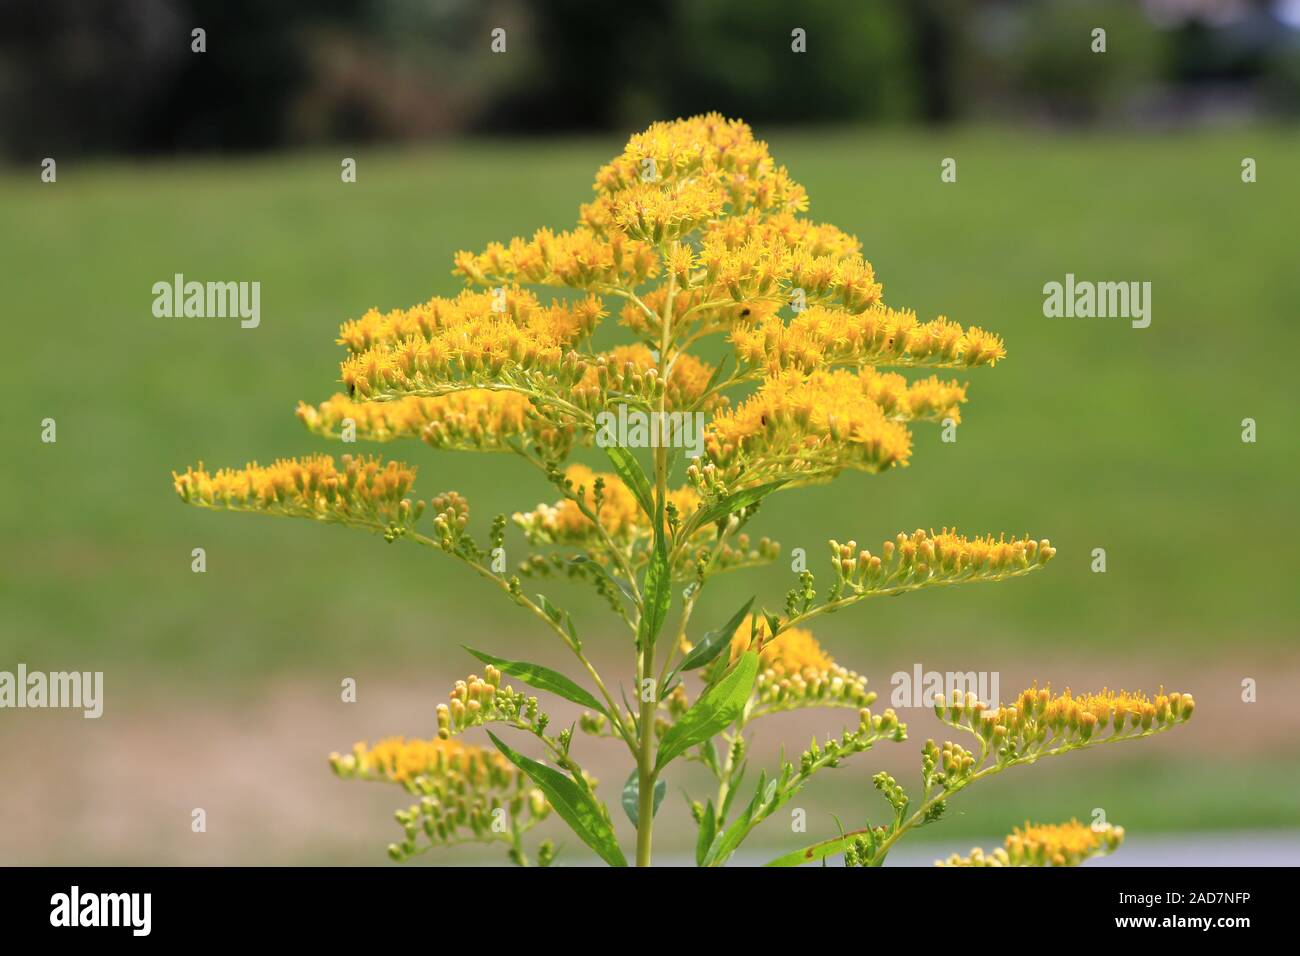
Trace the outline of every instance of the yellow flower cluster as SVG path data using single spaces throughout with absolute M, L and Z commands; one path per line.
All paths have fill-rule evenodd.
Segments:
M 657 245 L 665 241 L 677 240 L 690 233 L 721 212 L 725 199 L 722 190 L 713 184 L 703 180 L 688 180 L 673 183 L 666 189 L 653 182 L 636 183 L 614 194 L 610 206 L 613 223 L 630 237 Z
M 598 200 L 584 211 L 584 219 L 599 223 L 609 218 L 601 200 L 612 200 L 627 191 L 652 184 L 668 193 L 695 182 L 719 190 L 731 215 L 749 210 L 798 212 L 807 207 L 807 192 L 790 178 L 786 169 L 775 165 L 764 142 L 755 139 L 748 124 L 713 113 L 669 122 L 658 122 L 630 139 L 621 155 L 599 170 L 594 185 Z
M 453 740 L 437 738 L 428 740 L 395 736 L 381 740 L 372 747 L 357 742 L 350 754 L 342 755 L 334 753 L 329 756 L 331 766 L 340 777 L 391 782 L 407 785 L 422 777 L 444 779 L 470 787 L 503 789 L 515 785 L 520 773 L 503 755 Z
M 737 629 L 730 644 L 730 658 L 733 663 L 750 649 L 756 636 L 758 642 L 760 666 L 788 673 L 798 673 L 806 669 L 826 671 L 834 664 L 832 658 L 824 652 L 809 630 L 798 628 L 790 628 L 784 631 L 774 640 L 770 639 L 770 630 L 765 619 L 749 614 Z
M 640 507 L 634 495 L 617 475 L 610 473 L 597 473 L 584 465 L 574 463 L 565 470 L 564 477 L 571 485 L 574 496 L 582 502 L 587 511 L 597 516 L 601 525 L 612 538 L 626 541 L 651 532 L 651 523 Z M 531 512 L 513 514 L 513 519 L 532 543 L 582 543 L 588 541 L 597 530 L 576 500 L 567 497 L 553 505 L 541 504 Z M 692 488 L 681 488 L 669 492 L 668 499 L 682 520 L 698 509 L 700 498 Z M 600 506 L 598 512 L 595 487 L 598 480 L 602 483 Z
M 490 389 L 467 389 L 436 397 L 408 396 L 390 401 L 357 402 L 340 393 L 318 406 L 300 403 L 295 413 L 311 432 L 329 438 L 345 437 L 345 424 L 351 421 L 354 439 L 380 442 L 409 438 L 419 439 L 436 448 L 487 451 L 508 450 L 507 439 L 521 436 L 547 449 L 554 456 L 561 455 L 572 443 L 574 427 L 540 418 L 526 396 L 516 392 Z
M 729 330 L 738 321 L 756 321 L 779 310 L 781 302 L 775 297 L 737 302 L 726 300 L 708 299 L 704 288 L 683 288 L 685 278 L 678 278 L 679 286 L 673 298 L 672 327 L 679 336 L 694 323 L 699 323 L 702 332 Z M 640 296 L 641 302 L 629 302 L 620 311 L 620 322 L 644 338 L 658 342 L 662 336 L 662 318 L 667 306 L 668 285 L 660 284 Z M 680 246 L 677 252 L 678 257 L 694 255 L 688 246 Z M 689 262 L 684 268 L 690 270 Z M 654 314 L 648 315 L 647 308 Z
M 733 326 L 731 337 L 739 361 L 768 369 L 771 374 L 791 368 L 809 371 L 838 364 L 949 367 L 993 365 L 1005 356 L 1005 347 L 999 336 L 974 326 L 965 329 L 943 317 L 921 324 L 913 311 L 875 305 L 856 314 L 850 310 L 813 305 L 799 313 L 788 325 L 776 314 Z
M 508 368 L 554 370 L 561 365 L 575 341 L 590 334 L 605 314 L 601 301 L 593 297 L 571 304 L 555 302 L 544 308 L 530 291 L 504 288 L 483 293 L 467 290 L 454 299 L 435 299 L 419 307 L 382 314 L 375 310 L 341 328 L 339 340 L 352 353 L 341 365 L 341 378 L 352 395 L 368 396 L 389 393 L 433 391 L 448 383 L 477 378 L 487 385 Z
M 453 298 L 434 297 L 426 303 L 382 313 L 372 308 L 359 319 L 348 321 L 341 326 L 337 342 L 356 355 L 377 347 L 395 345 L 413 338 L 427 340 L 444 337 L 454 330 L 466 330 L 487 321 L 508 322 L 548 340 L 566 344 L 591 333 L 605 314 L 601 300 L 593 296 L 571 303 L 554 302 L 548 307 L 543 307 L 535 294 L 528 290 L 506 285 L 489 291 L 465 290 Z
M 499 669 L 488 664 L 483 678 L 473 675 L 457 681 L 449 695 L 450 703 L 439 704 L 435 709 L 440 738 L 445 739 L 470 727 L 479 725 L 496 717 L 496 704 L 502 675 Z
M 751 211 L 741 215 L 732 216 L 710 223 L 704 233 L 704 244 L 717 248 L 733 251 L 755 243 L 764 247 L 772 247 L 780 244 L 793 252 L 817 258 L 828 256 L 837 259 L 861 253 L 861 244 L 857 237 L 844 232 L 834 225 L 817 223 L 788 213 L 765 215 Z
M 935 376 L 910 382 L 898 373 L 881 373 L 865 367 L 858 373 L 864 392 L 892 419 L 903 421 L 942 421 L 950 418 L 955 424 L 960 422 L 960 405 L 966 401 L 966 387 L 954 381 L 944 381 Z
M 853 590 L 885 590 L 895 587 L 910 587 L 928 583 L 947 583 L 981 578 L 996 579 L 1025 573 L 1050 561 L 1056 553 L 1048 540 L 984 536 L 968 538 L 944 527 L 940 533 L 918 529 L 910 535 L 900 532 L 894 539 L 883 542 L 880 555 L 858 549 L 856 542 L 830 542 L 831 554 L 841 581 Z
M 988 854 L 976 847 L 967 858 L 956 854 L 943 861 L 936 861 L 937 866 L 976 867 L 1076 867 L 1088 859 L 1114 852 L 1123 842 L 1125 829 L 1109 824 L 1084 825 L 1076 820 L 1063 824 L 1025 824 L 1023 828 L 1018 827 L 1006 838 L 1004 846 Z
M 793 369 L 767 379 L 755 394 L 733 409 L 716 414 L 706 429 L 705 447 L 710 459 L 726 470 L 740 472 L 740 465 L 748 465 L 750 474 L 761 474 L 756 465 L 784 474 L 810 473 L 809 477 L 826 476 L 847 467 L 876 473 L 907 462 L 912 447 L 908 428 L 889 415 L 871 395 L 874 374 L 863 377 L 846 371 L 819 371 L 806 375 Z
M 571 392 L 574 402 L 582 407 L 594 407 L 601 397 L 616 392 L 649 400 L 656 394 L 649 384 L 659 378 L 658 364 L 651 349 L 643 344 L 638 343 L 616 347 L 597 358 L 595 364 L 590 365 L 581 383 Z M 695 404 L 708 388 L 714 371 L 712 366 L 689 353 L 678 353 L 675 358 L 666 383 L 666 411 L 695 409 Z M 710 411 L 726 403 L 726 397 L 715 394 L 701 404 L 698 410 Z
M 976 769 L 977 761 L 975 755 L 960 745 L 951 741 L 945 741 L 941 747 L 931 739 L 926 742 L 922 752 L 922 776 L 927 788 L 935 784 L 942 785 L 945 789 L 954 790 L 965 784 Z
M 423 834 L 428 847 L 471 841 L 494 842 L 509 840 L 509 832 L 499 832 L 495 825 L 500 812 L 504 810 L 521 833 L 549 815 L 551 809 L 542 792 L 530 786 L 530 779 L 500 754 L 447 739 L 420 740 L 391 737 L 369 747 L 359 742 L 349 755 L 330 754 L 330 764 L 340 778 L 397 782 L 420 801 L 394 815 L 406 834 L 402 842 L 388 846 L 389 857 L 400 862 L 419 852 L 418 839 Z
M 471 728 L 494 722 L 505 722 L 541 735 L 549 721 L 547 716 L 539 712 L 537 698 L 518 693 L 509 685 L 501 687 L 502 671 L 489 663 L 481 679 L 476 673 L 455 682 L 447 703 L 440 703 L 435 709 L 439 738 L 446 739 Z
M 338 468 L 330 455 L 315 455 L 303 458 L 283 459 L 265 467 L 252 463 L 241 469 L 222 469 L 210 474 L 201 463 L 183 474 L 172 472 L 176 491 L 185 503 L 203 507 L 313 518 L 317 520 L 376 525 L 384 530 L 411 528 L 422 512 L 422 504 L 405 498 L 415 479 L 415 469 L 404 464 L 371 457 L 344 455 Z
M 948 702 L 941 693 L 936 697 L 935 713 L 946 722 L 972 730 L 984 739 L 1017 754 L 1034 745 L 1050 741 L 1085 743 L 1110 731 L 1108 739 L 1143 735 L 1164 730 L 1190 719 L 1196 706 L 1192 695 L 1176 692 L 1166 694 L 1163 689 L 1152 699 L 1142 693 L 1108 690 L 1076 696 L 1067 688 L 1063 694 L 1054 695 L 1049 687 L 1040 688 L 1035 685 L 1019 694 L 1013 705 L 988 710 L 970 694 Z
M 837 664 L 823 649 L 807 629 L 789 628 L 772 640 L 766 619 L 750 615 L 740 624 L 730 643 L 730 660 L 734 662 L 750 649 L 757 635 L 760 670 L 755 682 L 754 697 L 759 712 L 765 713 L 809 706 L 840 706 L 858 709 L 866 707 L 875 700 L 876 694 L 866 690 L 867 678 Z
M 815 256 L 801 248 L 790 249 L 780 237 L 773 237 L 769 243 L 756 237 L 735 248 L 730 248 L 720 239 L 706 240 L 699 253 L 698 263 L 703 269 L 702 283 L 708 298 L 739 301 L 772 296 L 783 302 L 791 301 L 796 290 L 802 293 L 805 303 L 827 303 L 857 313 L 878 306 L 884 289 L 876 279 L 872 265 L 857 254 Z
M 703 332 L 731 329 L 737 323 L 753 324 L 774 316 L 783 305 L 790 304 L 797 287 L 806 302 L 828 301 L 851 305 L 857 310 L 877 303 L 881 290 L 868 264 L 861 259 L 858 240 L 833 226 L 817 224 L 785 213 L 769 215 L 754 210 L 742 215 L 716 219 L 704 226 L 699 254 L 689 245 L 681 244 L 666 251 L 667 270 L 678 286 L 673 301 L 673 326 L 679 333 L 694 324 Z M 639 333 L 658 339 L 669 286 L 662 284 L 640 296 L 643 304 L 655 314 L 651 316 L 637 303 L 629 303 L 622 311 L 622 322 Z
M 462 250 L 455 254 L 453 273 L 480 285 L 515 281 L 596 290 L 608 286 L 635 287 L 659 274 L 659 260 L 653 247 L 615 230 L 602 234 L 586 225 L 575 230 L 557 233 L 545 228 L 538 230 L 531 240 L 512 239 L 508 246 L 492 242 L 481 255 Z

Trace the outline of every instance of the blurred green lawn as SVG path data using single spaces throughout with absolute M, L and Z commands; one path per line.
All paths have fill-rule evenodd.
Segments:
M 892 303 L 994 329 L 1006 336 L 1010 357 L 995 369 L 975 371 L 957 444 L 941 444 L 937 428 L 918 428 L 913 466 L 879 478 L 850 474 L 832 485 L 774 497 L 749 530 L 807 550 L 817 571 L 827 537 L 873 544 L 899 530 L 942 525 L 1050 537 L 1060 553 L 1048 572 L 999 586 L 944 589 L 825 618 L 818 634 L 847 665 L 870 672 L 872 648 L 909 649 L 935 666 L 972 646 L 1031 656 L 1042 649 L 1092 662 L 1135 653 L 1174 660 L 1239 654 L 1244 664 L 1294 649 L 1297 609 L 1296 387 L 1300 134 L 1263 130 L 1115 138 L 976 131 L 945 134 L 759 132 L 812 195 L 811 215 L 859 234 Z M 196 460 L 220 466 L 332 448 L 305 433 L 292 414 L 296 401 L 330 396 L 337 378 L 336 326 L 372 306 L 394 308 L 458 290 L 449 268 L 453 251 L 573 222 L 597 166 L 618 150 L 620 141 L 471 143 L 412 151 L 358 152 L 358 183 L 340 184 L 338 154 L 158 164 L 60 162 L 58 184 L 42 185 L 34 168 L 0 175 L 0 237 L 7 349 L 0 666 L 115 670 L 138 690 L 205 684 L 232 697 L 287 674 L 458 672 L 461 641 L 516 651 L 546 640 L 531 621 L 437 555 L 344 530 L 185 509 L 175 498 L 168 473 Z M 384 450 L 417 463 L 424 497 L 452 487 L 469 495 L 476 523 L 555 498 L 539 478 L 505 457 L 445 454 L 415 445 Z M 1154 321 L 1142 331 L 1121 320 L 1045 319 L 1041 286 L 1070 272 L 1082 279 L 1151 281 Z M 242 331 L 235 320 L 154 318 L 150 286 L 177 273 L 196 280 L 261 281 L 261 328 Z M 695 619 L 713 627 L 753 592 L 779 607 L 791 577 L 784 563 L 712 585 Z M 590 646 L 609 628 L 596 601 L 559 583 L 546 589 L 574 613 Z M 1241 156 L 1258 159 L 1260 182 L 1240 183 Z M 940 159 L 958 159 L 958 183 L 939 183 Z M 190 573 L 191 548 L 207 549 L 207 574 Z M 38 441 L 43 418 L 57 419 L 58 444 Z M 1107 549 L 1108 573 L 1089 572 L 1093 547 Z M 1258 443 L 1239 440 L 1244 417 L 1258 420 Z M 1262 794 L 1261 822 L 1278 823 L 1278 809 Z M 530 656 L 554 664 L 563 660 L 549 645 Z
M 942 525 L 1049 536 L 1060 551 L 1053 568 L 1029 581 L 927 594 L 826 620 L 827 635 L 870 633 L 873 642 L 1052 644 L 1097 651 L 1144 645 L 1178 655 L 1240 643 L 1274 645 L 1294 639 L 1297 506 L 1294 363 L 1300 290 L 1295 225 L 1300 218 L 1300 136 L 1260 131 L 1122 140 L 971 132 L 945 136 L 769 134 L 774 152 L 810 190 L 813 215 L 859 234 L 892 302 L 1002 331 L 1011 356 L 995 370 L 976 370 L 958 443 L 941 445 L 936 428 L 919 428 L 913 466 L 879 478 L 852 474 L 831 485 L 777 497 L 752 528 L 819 558 L 829 536 L 872 543 L 900 529 Z M 342 530 L 183 509 L 170 491 L 169 470 L 200 459 L 217 466 L 321 449 L 292 416 L 295 401 L 329 396 L 337 377 L 336 325 L 371 306 L 398 307 L 459 287 L 448 271 L 451 253 L 545 225 L 570 226 L 597 165 L 618 149 L 613 141 L 486 143 L 411 152 L 359 153 L 359 182 L 342 186 L 336 155 L 180 164 L 60 165 L 57 185 L 42 185 L 32 170 L 0 177 L 0 252 L 5 263 L 8 349 L 7 467 L 3 471 L 5 657 L 77 668 L 127 660 L 227 677 L 333 665 L 359 652 L 403 670 L 444 642 L 526 623 L 447 563 Z M 506 458 L 445 454 L 414 446 L 389 449 L 422 465 L 420 492 L 457 488 L 469 493 L 477 521 L 553 498 L 540 479 Z M 1081 278 L 1151 280 L 1154 323 L 1144 331 L 1117 320 L 1044 319 L 1041 286 L 1069 271 Z M 234 320 L 153 318 L 151 284 L 179 272 L 190 278 L 262 282 L 262 327 L 243 331 Z M 778 604 L 790 575 L 780 566 L 720 584 L 701 611 L 721 613 L 756 590 Z M 1259 160 L 1260 183 L 1244 186 L 1237 175 L 1242 152 Z M 939 184 L 941 157 L 958 158 L 959 183 Z M 1090 574 L 1091 548 L 1107 548 L 1109 573 Z M 38 442 L 41 419 L 58 420 L 58 444 Z M 207 548 L 209 573 L 191 574 L 189 551 Z M 1239 441 L 1242 418 L 1259 421 L 1258 444 Z M 599 611 L 581 594 L 570 605 Z

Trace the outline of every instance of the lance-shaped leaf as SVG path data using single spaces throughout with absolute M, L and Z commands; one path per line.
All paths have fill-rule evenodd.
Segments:
M 734 722 L 742 715 L 752 690 L 758 667 L 758 654 L 749 650 L 718 682 L 707 689 L 687 712 L 671 726 L 660 741 L 655 769 L 662 768 L 691 747 L 708 740 Z
M 724 831 L 714 838 L 701 866 L 713 867 L 723 865 L 749 833 L 753 827 L 788 799 L 789 795 L 774 804 L 779 788 L 779 781 L 775 778 L 768 781 L 764 772 L 760 777 L 755 795 L 737 819 Z
M 671 602 L 672 584 L 666 546 L 662 534 L 656 534 L 654 548 L 645 574 L 642 594 L 643 605 L 638 627 L 637 638 L 639 647 L 653 647 L 666 618 Z
M 874 845 L 875 839 L 869 826 L 862 830 L 852 831 L 841 836 L 817 843 L 781 856 L 766 863 L 765 867 L 793 867 L 815 862 L 836 854 L 843 853 L 857 838 L 865 836 Z
M 611 866 L 626 867 L 627 862 L 620 848 L 603 806 L 588 791 L 581 788 L 562 772 L 516 752 L 489 731 L 488 735 L 499 750 L 537 784 L 555 811 L 584 842 Z
M 552 693 L 608 716 L 606 709 L 595 697 L 570 679 L 555 671 L 537 664 L 499 658 L 462 644 L 464 649 L 484 663 L 493 665 L 503 672 L 515 677 L 534 688 Z
M 713 805 L 712 799 L 708 799 L 704 814 L 699 825 L 695 852 L 696 866 L 703 866 L 704 861 L 714 841 L 717 830 L 717 814 Z
M 745 604 L 722 628 L 707 632 L 695 646 L 683 658 L 673 670 L 665 682 L 665 686 L 670 685 L 677 674 L 704 666 L 714 660 L 724 648 L 728 647 L 733 637 L 748 613 L 754 601 L 752 596 Z
M 690 530 L 693 531 L 706 525 L 724 518 L 733 513 L 759 501 L 788 483 L 790 479 L 781 479 L 741 490 L 728 495 L 714 504 L 706 506 L 692 516 Z
M 543 594 L 538 594 L 538 603 L 547 617 L 555 624 L 560 624 L 565 614 L 558 608 Z
M 655 514 L 652 489 L 642 468 L 630 450 L 622 446 L 612 445 L 605 448 L 607 455 L 611 461 L 616 472 L 637 500 L 648 517 Z
M 621 592 L 626 599 L 633 600 L 633 594 L 627 583 L 613 576 L 607 568 L 599 562 L 592 559 L 586 555 L 578 554 L 565 559 L 568 565 L 575 567 L 591 568 L 594 572 L 602 577 Z

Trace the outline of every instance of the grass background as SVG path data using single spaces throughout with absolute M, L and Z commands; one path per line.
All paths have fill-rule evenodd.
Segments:
M 962 670 L 977 666 L 1121 683 L 1158 661 L 1199 675 L 1192 692 L 1225 700 L 1220 725 L 1194 745 L 1089 764 L 1094 796 L 1154 826 L 1300 825 L 1293 801 L 1278 800 L 1300 776 L 1296 707 L 1285 704 L 1298 664 L 1296 385 L 1300 134 L 1256 129 L 1126 138 L 977 130 L 932 134 L 759 131 L 812 197 L 811 215 L 859 235 L 892 303 L 1000 331 L 1010 354 L 996 369 L 974 371 L 958 442 L 942 445 L 936 428 L 918 428 L 912 467 L 775 497 L 749 530 L 807 550 L 816 571 L 828 537 L 874 544 L 899 530 L 943 525 L 1050 537 L 1060 553 L 1048 572 L 999 586 L 944 589 L 822 618 L 816 633 L 835 656 L 885 689 L 894 667 Z M 27 170 L 0 173 L 0 237 L 7 351 L 0 591 L 0 668 L 105 670 L 110 708 L 203 706 L 212 719 L 254 704 L 286 680 L 316 682 L 336 702 L 339 676 L 427 688 L 430 709 L 449 679 L 472 668 L 454 645 L 473 642 L 559 666 L 568 662 L 529 619 L 438 556 L 344 530 L 183 509 L 170 489 L 170 470 L 201 459 L 214 466 L 322 450 L 292 416 L 295 401 L 327 398 L 337 378 L 336 326 L 373 305 L 388 309 L 456 291 L 452 252 L 573 221 L 596 167 L 620 147 L 614 139 L 469 143 L 410 151 L 357 151 L 358 182 L 341 185 L 338 154 L 159 164 L 61 162 L 56 185 Z M 506 457 L 448 454 L 415 445 L 384 450 L 419 464 L 422 496 L 456 488 L 469 496 L 476 525 L 554 497 L 538 477 Z M 150 286 L 179 272 L 188 279 L 261 281 L 261 327 L 243 331 L 236 320 L 154 318 Z M 1070 272 L 1080 279 L 1151 281 L 1153 324 L 1137 331 L 1124 320 L 1044 318 L 1042 286 Z M 1006 814 L 1060 816 L 1059 798 L 1081 780 L 1055 769 L 1037 786 L 965 798 L 972 831 L 1002 830 Z M 786 562 L 711 584 L 694 621 L 712 627 L 752 593 L 778 607 L 791 578 Z M 573 612 L 600 662 L 622 668 L 631 656 L 587 594 L 556 583 L 546 591 Z M 1242 676 L 1256 677 L 1271 728 L 1237 704 Z M 826 790 L 866 805 L 869 772 Z M 428 732 L 428 708 L 391 732 Z M 941 158 L 957 158 L 958 183 L 940 184 Z M 190 573 L 191 548 L 207 549 L 207 574 Z M 1242 157 L 1258 160 L 1259 182 L 1240 182 Z M 1108 573 L 1090 573 L 1092 548 L 1107 549 Z M 43 418 L 57 419 L 57 444 L 39 442 Z M 1258 443 L 1239 440 L 1244 417 L 1258 421 Z M 26 774 L 59 777 L 38 755 Z M 1180 799 L 1147 798 L 1164 780 Z M 1248 786 L 1215 786 L 1227 769 Z M 511 534 L 512 560 L 523 556 L 523 539 Z

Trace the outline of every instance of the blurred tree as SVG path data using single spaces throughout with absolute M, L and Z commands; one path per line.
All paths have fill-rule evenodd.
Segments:
M 1090 121 L 1121 109 L 1124 97 L 1159 76 L 1165 62 L 1165 34 L 1154 30 L 1135 5 L 1117 0 L 1085 3 L 1069 0 L 1054 4 L 1031 4 L 1027 7 L 1022 46 L 1012 65 L 1017 98 L 1059 120 Z M 1092 51 L 1092 31 L 1097 28 L 1105 29 L 1105 52 Z
M 848 4 L 831 0 L 807 0 L 796 7 L 775 1 L 723 0 L 711 3 L 694 3 L 684 0 L 677 4 L 680 20 L 677 32 L 678 67 L 669 75 L 668 100 L 673 115 L 690 113 L 706 107 L 760 122 L 788 122 L 911 118 L 917 111 L 915 75 L 904 12 L 911 5 L 887 0 Z M 796 26 L 806 31 L 807 53 L 791 52 L 791 32 Z
M 0 154 L 27 158 L 64 154 L 272 148 L 307 142 L 399 141 L 467 129 L 507 133 L 636 128 L 656 119 L 716 110 L 763 124 L 913 120 L 944 122 L 986 115 L 1038 115 L 1075 123 L 1128 114 L 1135 100 L 1165 89 L 1168 101 L 1192 103 L 1177 118 L 1195 119 L 1197 97 L 1294 111 L 1300 76 L 1300 34 L 1265 0 L 1242 5 L 1234 19 L 1206 20 L 1200 0 L 1150 0 L 1144 7 L 1119 0 L 803 0 L 643 0 L 635 3 L 505 0 L 250 0 L 0 0 Z M 207 30 L 207 52 L 191 53 L 191 29 Z M 507 30 L 507 52 L 490 52 L 491 30 Z M 1091 52 L 1093 28 L 1107 29 L 1107 52 Z M 791 50 L 794 29 L 804 30 L 806 53 Z
M 273 3 L 247 0 L 122 0 L 112 3 L 86 3 L 75 0 L 6 0 L 0 14 L 6 28 L 0 38 L 0 126 L 3 150 L 13 156 L 98 152 L 265 147 L 283 142 L 287 108 L 305 76 L 305 52 L 298 29 L 308 16 L 317 21 L 355 22 L 366 7 L 364 0 L 291 0 Z M 206 30 L 206 53 L 192 52 L 191 30 Z
M 653 0 L 598 8 L 578 0 L 561 0 L 547 5 L 545 16 L 536 17 L 534 42 L 541 53 L 542 69 L 525 77 L 482 117 L 482 127 L 495 130 L 600 129 L 634 127 L 656 119 L 714 110 L 760 122 L 796 123 L 821 120 L 868 120 L 912 115 L 911 80 L 901 3 L 891 0 L 847 4 L 837 0 L 808 0 L 794 8 L 777 0 L 715 0 L 706 4 L 684 0 Z M 792 30 L 804 29 L 808 53 L 792 51 Z

